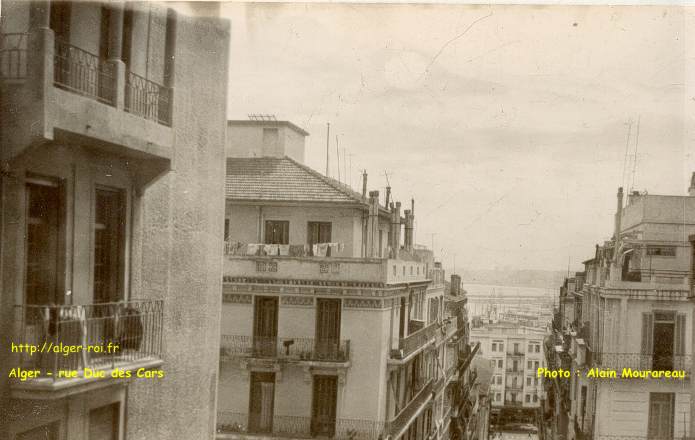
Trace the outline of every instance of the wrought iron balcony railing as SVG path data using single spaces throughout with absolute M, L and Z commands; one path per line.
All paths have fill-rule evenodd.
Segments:
M 388 424 L 382 421 L 375 421 L 360 419 L 344 419 L 340 418 L 332 419 L 317 418 L 309 416 L 284 416 L 241 413 L 226 411 L 219 411 L 217 415 L 217 433 L 241 433 L 300 438 L 325 437 L 346 440 L 377 440 L 385 437 Z
M 141 117 L 155 121 L 163 125 L 171 126 L 172 120 L 172 89 L 162 85 L 131 72 L 126 72 L 125 110 Z
M 113 66 L 97 55 L 63 41 L 55 39 L 54 66 L 54 82 L 56 86 L 94 99 L 111 105 L 115 104 L 114 93 L 116 80 Z
M 685 435 L 677 436 L 633 436 L 615 435 L 617 436 L 609 435 L 601 435 L 596 437 L 595 436 L 596 440 L 695 440 L 695 437 Z
M 524 352 L 520 350 L 509 350 L 508 352 L 507 350 L 507 355 L 510 356 L 518 357 L 519 356 L 524 356 Z
M 394 350 L 393 357 L 398 358 L 404 358 L 411 354 L 423 346 L 436 337 L 436 333 L 439 325 L 436 321 L 399 340 L 398 350 Z
M 0 35 L 0 79 L 7 80 L 18 80 L 27 78 L 27 49 L 28 33 L 5 33 Z
M 297 361 L 338 362 L 348 362 L 350 358 L 350 340 L 344 340 L 301 338 L 273 338 L 236 335 L 223 335 L 221 339 L 221 347 L 220 356 L 224 358 L 243 357 L 278 359 Z
M 67 378 L 59 372 L 76 371 L 81 378 L 86 369 L 99 370 L 117 368 L 127 368 L 133 363 L 161 360 L 162 348 L 163 300 L 136 300 L 124 302 L 81 305 L 25 305 L 16 307 L 16 319 L 18 331 L 13 342 L 12 352 L 17 358 L 16 365 L 22 368 L 39 370 L 41 380 L 58 381 Z M 19 349 L 18 343 L 37 348 L 33 352 Z
M 632 353 L 611 353 L 601 352 L 593 355 L 593 365 L 600 367 L 621 370 L 624 368 L 629 368 L 633 370 L 684 370 L 686 374 L 690 374 L 692 366 L 692 355 L 663 355 Z

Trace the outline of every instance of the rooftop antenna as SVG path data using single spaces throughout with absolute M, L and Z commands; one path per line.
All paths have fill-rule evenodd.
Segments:
M 627 135 L 624 158 L 623 169 L 621 184 L 623 186 L 627 186 L 626 177 L 628 165 L 628 157 L 630 137 L 631 135 L 632 120 L 631 119 L 625 124 L 628 125 Z
M 349 181 L 351 189 L 353 187 L 352 174 L 352 161 L 351 161 L 353 154 L 351 153 L 348 154 L 349 158 Z
M 345 179 L 346 179 L 344 183 L 347 185 L 348 183 L 347 164 L 346 155 L 346 150 L 347 149 L 343 148 L 343 175 Z
M 639 135 L 640 125 L 641 115 L 639 115 L 638 118 L 636 132 L 636 137 L 635 146 L 634 157 L 632 175 L 631 192 L 634 188 L 635 179 L 637 164 L 637 155 L 638 147 Z
M 329 142 L 330 136 L 329 138 L 330 132 L 330 124 L 328 121 L 327 125 L 326 146 L 326 171 L 325 173 L 328 178 L 329 176 Z
M 341 181 L 340 164 L 340 155 L 338 143 L 338 135 L 336 135 L 336 143 L 337 163 L 337 169 L 338 179 L 339 183 Z

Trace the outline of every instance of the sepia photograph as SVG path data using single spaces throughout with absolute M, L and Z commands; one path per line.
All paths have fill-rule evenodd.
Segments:
M 0 0 L 0 440 L 695 440 L 695 358 L 695 2 L 504 1 L 334 1 Z

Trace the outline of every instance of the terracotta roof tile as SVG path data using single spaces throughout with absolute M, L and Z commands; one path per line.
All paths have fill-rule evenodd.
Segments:
M 225 191 L 227 199 L 240 200 L 252 200 L 313 202 L 363 203 L 361 195 L 348 187 L 313 170 L 289 158 L 260 157 L 258 158 L 240 158 L 228 159 Z

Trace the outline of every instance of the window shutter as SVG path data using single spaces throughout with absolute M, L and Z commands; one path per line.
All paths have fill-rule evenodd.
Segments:
M 653 354 L 653 313 L 642 313 L 642 336 L 641 353 L 644 354 L 649 355 Z
M 674 344 L 674 354 L 677 356 L 681 356 L 685 354 L 685 330 L 686 314 L 677 314 L 676 319 L 675 327 Z

